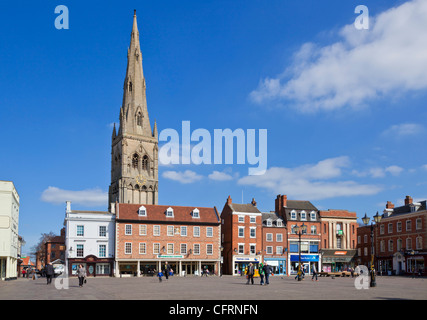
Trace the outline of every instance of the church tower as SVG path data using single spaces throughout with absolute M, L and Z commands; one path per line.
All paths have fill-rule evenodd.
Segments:
M 114 202 L 138 204 L 158 204 L 158 139 L 156 122 L 152 131 L 148 114 L 146 96 L 146 85 L 142 65 L 142 57 L 139 40 L 139 34 L 137 24 L 136 10 L 135 9 L 130 44 L 127 55 L 127 67 L 123 90 L 123 99 L 119 117 L 120 125 L 117 132 L 114 124 L 112 136 L 111 161 L 111 183 L 109 189 L 109 204 Z

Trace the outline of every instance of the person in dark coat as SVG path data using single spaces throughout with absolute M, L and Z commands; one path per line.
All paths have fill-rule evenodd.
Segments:
M 252 285 L 254 284 L 254 282 L 253 278 L 255 271 L 255 269 L 252 263 L 249 263 L 249 265 L 247 269 L 247 283 L 245 284 L 249 284 L 250 280 Z
M 47 284 L 50 284 L 52 282 L 52 278 L 54 275 L 54 269 L 51 263 L 50 263 L 45 267 L 46 271 Z
M 165 262 L 164 273 L 166 279 L 167 281 L 171 270 L 170 264 L 169 266 L 168 262 Z
M 268 285 L 269 283 L 269 277 L 271 273 L 272 269 L 271 271 L 271 266 L 266 262 L 265 262 L 263 267 L 264 271 L 265 281 L 265 285 Z

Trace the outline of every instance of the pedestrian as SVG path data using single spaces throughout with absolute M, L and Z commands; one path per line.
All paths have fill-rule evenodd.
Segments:
M 160 269 L 157 275 L 159 279 L 159 282 L 163 282 L 162 281 L 163 274 L 161 270 Z
M 269 266 L 267 262 L 264 263 L 263 271 L 264 269 L 265 283 L 267 285 L 269 285 L 269 277 L 270 275 L 272 270 L 270 264 Z
M 86 273 L 86 269 L 80 264 L 78 269 L 77 272 L 78 277 L 79 281 L 79 287 L 83 287 L 83 283 L 86 283 L 86 281 L 85 279 L 87 275 Z
M 168 280 L 168 278 L 171 268 L 167 261 L 165 262 L 164 273 L 166 280 Z
M 52 263 L 50 263 L 45 267 L 46 271 L 47 284 L 50 284 L 52 282 L 52 278 L 54 275 L 54 269 L 52 265 Z
M 264 285 L 264 264 L 262 263 L 261 262 L 259 268 L 260 280 L 261 278 L 260 282 L 260 285 Z
M 351 277 L 354 278 L 354 268 L 350 267 Z
M 317 282 L 318 280 L 318 278 L 316 265 L 317 264 L 313 263 L 312 268 L 313 275 L 312 276 L 312 280 L 313 282 L 315 277 Z
M 22 277 L 25 278 L 26 272 L 26 270 L 24 269 L 22 269 Z
M 249 263 L 249 265 L 247 271 L 247 283 L 245 284 L 249 284 L 250 281 L 253 286 L 254 282 L 253 278 L 254 274 L 254 267 L 252 263 Z

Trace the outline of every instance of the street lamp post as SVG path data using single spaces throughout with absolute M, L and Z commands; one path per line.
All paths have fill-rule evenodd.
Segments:
M 374 264 L 374 225 L 372 221 L 371 223 L 371 235 L 370 233 L 371 239 L 371 258 L 370 279 L 370 287 L 376 287 L 376 278 Z M 368 226 L 370 219 L 365 212 L 365 216 L 362 219 L 363 223 Z M 381 217 L 377 211 L 376 215 L 374 216 L 374 220 L 377 225 L 381 220 Z
M 303 223 L 301 227 L 300 228 L 297 224 L 294 228 L 295 233 L 298 235 L 299 239 L 299 243 L 298 248 L 299 256 L 298 273 L 297 272 L 298 277 L 298 281 L 301 281 L 302 279 L 301 260 L 301 235 L 306 232 L 307 226 Z

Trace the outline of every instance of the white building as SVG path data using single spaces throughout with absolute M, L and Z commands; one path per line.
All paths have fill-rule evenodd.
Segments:
M 83 265 L 86 269 L 88 276 L 109 276 L 113 275 L 115 244 L 115 222 L 114 205 L 111 212 L 97 211 L 71 210 L 71 202 L 67 202 L 64 224 L 66 229 L 65 241 L 66 249 L 65 257 L 66 265 L 65 269 L 68 275 L 75 275 L 79 265 Z
M 17 273 L 18 249 L 19 247 L 18 235 L 19 213 L 19 196 L 14 186 L 13 182 L 7 181 L 0 181 L 0 278 L 3 280 L 17 279 Z

